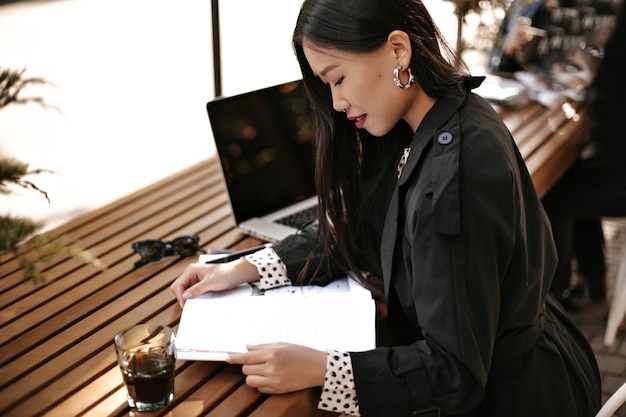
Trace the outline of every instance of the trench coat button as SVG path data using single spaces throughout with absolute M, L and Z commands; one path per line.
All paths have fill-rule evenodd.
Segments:
M 448 132 L 442 132 L 438 134 L 437 139 L 436 139 L 439 144 L 443 145 L 447 145 L 451 143 L 453 139 L 452 133 Z

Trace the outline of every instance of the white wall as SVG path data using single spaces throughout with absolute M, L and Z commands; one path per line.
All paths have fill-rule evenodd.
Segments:
M 220 21 L 223 91 L 224 95 L 232 95 L 297 79 L 301 77 L 297 62 L 291 46 L 292 33 L 302 0 L 270 0 L 266 1 L 250 0 L 221 0 L 220 5 Z
M 223 91 L 224 95 L 231 95 L 277 84 L 283 82 L 300 78 L 300 72 L 291 45 L 292 33 L 302 0 L 221 0 L 220 5 L 222 48 L 222 65 Z M 423 0 L 426 6 L 439 26 L 446 39 L 454 46 L 456 41 L 456 18 L 453 12 L 453 3 L 442 0 Z
M 32 182 L 49 192 L 52 203 L 48 204 L 38 193 L 19 189 L 10 196 L 0 195 L 0 212 L 31 217 L 51 227 L 74 215 L 103 205 L 210 156 L 214 151 L 205 105 L 213 96 L 210 0 L 55 0 L 42 2 L 29 1 L 0 6 L 0 67 L 27 68 L 26 75 L 45 78 L 56 86 L 28 90 L 60 108 L 62 114 L 33 105 L 8 107 L 0 111 L 0 151 L 30 164 L 31 168 L 44 168 L 57 172 L 31 177 Z M 301 0 L 221 0 L 220 5 L 223 94 L 231 95 L 299 78 L 299 71 L 291 46 L 291 35 Z M 425 0 L 427 6 L 450 42 L 454 43 L 452 4 L 441 0 Z
M 213 95 L 210 13 L 210 3 L 205 0 L 60 0 L 41 2 L 22 2 L 0 7 L 0 67 L 27 68 L 27 75 L 45 78 L 55 84 L 55 88 L 38 88 L 32 94 L 43 94 L 48 102 L 59 107 L 63 114 L 34 106 L 11 106 L 0 111 L 0 150 L 30 164 L 32 168 L 48 168 L 58 174 L 33 176 L 32 181 L 50 193 L 51 205 L 33 191 L 18 190 L 12 197 L 0 196 L 0 210 L 29 216 L 52 224 L 76 213 L 102 205 L 209 156 L 211 152 L 209 127 L 204 105 Z

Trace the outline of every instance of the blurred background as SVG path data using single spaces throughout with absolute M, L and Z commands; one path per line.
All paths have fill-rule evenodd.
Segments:
M 101 206 L 211 156 L 214 150 L 205 104 L 215 97 L 210 0 L 41 0 L 0 2 L 0 69 L 26 69 L 25 76 L 45 78 L 52 85 L 28 87 L 23 96 L 40 96 L 57 109 L 45 109 L 35 104 L 12 105 L 0 110 L 0 154 L 17 158 L 32 168 L 52 171 L 27 178 L 49 194 L 50 203 L 36 191 L 11 188 L 10 195 L 0 195 L 0 213 L 27 217 L 44 223 L 44 231 L 84 212 Z M 228 96 L 300 78 L 289 40 L 302 0 L 229 0 L 219 2 L 222 93 Z M 455 46 L 458 28 L 453 1 L 425 0 L 426 5 L 448 41 Z M 479 26 L 474 16 L 467 16 L 463 37 L 476 40 L 474 30 Z M 480 63 L 468 49 L 466 57 L 480 74 Z

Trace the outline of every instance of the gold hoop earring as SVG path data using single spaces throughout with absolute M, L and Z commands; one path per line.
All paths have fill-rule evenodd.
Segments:
M 393 71 L 393 78 L 394 84 L 398 87 L 403 89 L 407 89 L 410 88 L 415 81 L 415 79 L 414 75 L 413 75 L 410 67 L 406 68 L 409 76 L 408 82 L 406 84 L 402 83 L 399 77 L 400 70 L 402 69 L 402 63 L 399 62 Z

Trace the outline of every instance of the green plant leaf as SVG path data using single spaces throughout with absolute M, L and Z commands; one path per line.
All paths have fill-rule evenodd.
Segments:
M 16 255 L 23 270 L 25 281 L 31 281 L 37 284 L 45 283 L 44 265 L 57 259 L 63 261 L 63 256 L 77 259 L 83 263 L 91 265 L 102 271 L 106 270 L 104 263 L 91 253 L 83 248 L 73 239 L 66 235 L 56 236 L 50 233 L 34 234 L 41 228 L 42 224 L 23 217 L 6 215 L 0 215 L 0 252 L 13 251 Z M 25 69 L 16 70 L 0 68 L 0 108 L 13 104 L 24 104 L 32 102 L 47 108 L 57 108 L 47 105 L 42 97 L 21 97 L 26 86 L 33 85 L 49 84 L 45 79 L 33 77 L 24 77 Z M 9 194 L 11 185 L 17 186 L 39 192 L 50 202 L 48 193 L 24 177 L 50 171 L 39 169 L 29 171 L 29 165 L 16 159 L 0 155 L 0 194 Z

